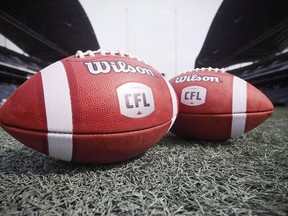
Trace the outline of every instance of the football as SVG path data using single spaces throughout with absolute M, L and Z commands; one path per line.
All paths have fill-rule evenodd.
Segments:
M 179 99 L 179 113 L 173 126 L 171 132 L 182 137 L 191 139 L 200 140 L 220 141 L 238 137 L 242 134 L 256 127 L 266 120 L 273 112 L 273 106 L 269 99 L 259 90 L 247 82 L 231 74 L 227 73 L 222 70 L 210 68 L 201 68 L 180 74 L 171 79 L 170 82 L 174 89 Z
M 178 112 L 178 102 L 173 88 L 159 72 L 143 61 L 125 53 L 99 50 L 85 52 L 77 51 L 76 55 L 67 57 L 48 66 L 21 85 L 17 90 L 0 108 L 0 126 L 20 142 L 37 151 L 62 160 L 80 163 L 99 164 L 114 163 L 132 158 L 144 152 L 155 144 L 168 132 L 174 121 Z

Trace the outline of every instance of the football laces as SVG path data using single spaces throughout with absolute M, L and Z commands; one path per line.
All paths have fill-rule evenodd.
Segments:
M 201 67 L 203 68 L 199 68 L 191 69 L 189 70 L 178 74 L 178 75 L 187 73 L 192 72 L 199 72 L 203 71 L 222 73 L 226 73 L 226 72 L 224 68 L 218 69 L 220 68 L 216 68 L 208 67 L 209 68 Z
M 85 58 L 87 56 L 91 57 L 95 57 L 96 54 L 99 54 L 103 56 L 108 55 L 116 56 L 127 57 L 132 59 L 136 59 L 138 61 L 142 62 L 146 64 L 146 62 L 142 59 L 140 59 L 136 57 L 131 55 L 132 54 L 122 52 L 118 50 L 114 51 L 109 51 L 101 49 L 99 49 L 95 51 L 88 50 L 85 52 L 78 50 L 75 55 L 76 58 Z

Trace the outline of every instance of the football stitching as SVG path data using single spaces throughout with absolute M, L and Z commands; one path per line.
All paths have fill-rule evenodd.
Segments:
M 239 112 L 223 113 L 201 113 L 203 114 L 199 113 L 189 113 L 179 112 L 178 115 L 181 115 L 179 114 L 184 115 L 182 114 L 187 115 L 208 115 L 206 116 L 211 115 L 216 115 L 214 116 L 220 115 L 218 116 L 223 115 L 239 114 L 262 114 L 264 113 L 274 111 L 272 110 L 262 110 L 264 111 L 250 112 Z
M 149 127 L 141 129 L 128 131 L 115 132 L 101 133 L 80 133 L 66 132 L 48 131 L 36 130 L 24 128 L 19 127 L 7 124 L 2 123 L 3 126 L 5 127 L 9 127 L 15 129 L 26 131 L 41 133 L 57 134 L 61 134 L 66 135 L 64 134 L 71 135 L 102 135 L 117 134 L 130 133 L 137 132 L 149 129 L 153 129 L 153 128 L 161 126 L 166 124 L 170 122 L 174 116 L 171 116 L 173 117 L 169 120 L 159 124 Z

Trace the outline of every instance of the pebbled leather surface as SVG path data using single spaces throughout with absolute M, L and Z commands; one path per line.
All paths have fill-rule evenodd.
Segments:
M 73 152 L 71 157 L 72 161 L 84 163 L 110 163 L 128 159 L 142 153 L 157 143 L 168 131 L 177 113 L 177 104 L 173 104 L 171 94 L 167 84 L 161 74 L 149 65 L 134 58 L 126 56 L 106 54 L 107 55 L 97 54 L 93 56 L 86 56 L 82 58 L 71 56 L 61 60 L 65 68 L 68 81 L 72 113 L 72 131 L 49 131 L 47 125 L 45 100 L 43 92 L 43 84 L 40 72 L 38 73 L 22 85 L 7 101 L 0 109 L 0 124 L 5 130 L 22 143 L 38 151 L 49 155 L 49 134 L 53 134 L 53 141 L 57 141 L 57 133 L 59 133 L 59 146 L 64 133 L 71 134 L 73 138 L 71 144 L 67 143 L 67 151 L 72 146 Z M 152 90 L 154 106 L 153 112 L 141 118 L 132 118 L 121 114 L 117 88 L 127 83 L 139 83 Z M 143 96 L 142 93 L 135 96 L 127 90 L 129 99 L 125 106 L 137 108 L 141 114 L 141 106 L 150 105 L 152 100 L 148 94 Z M 66 107 L 58 94 L 54 104 L 48 108 L 56 112 L 61 107 Z M 99 73 L 95 72 L 97 64 L 102 67 Z M 53 152 L 57 151 L 57 143 L 53 143 Z M 93 66 L 93 71 L 89 70 L 88 64 Z M 52 120 L 57 123 L 57 118 Z M 65 145 L 61 152 L 65 150 Z M 45 72 L 49 72 L 49 68 Z

